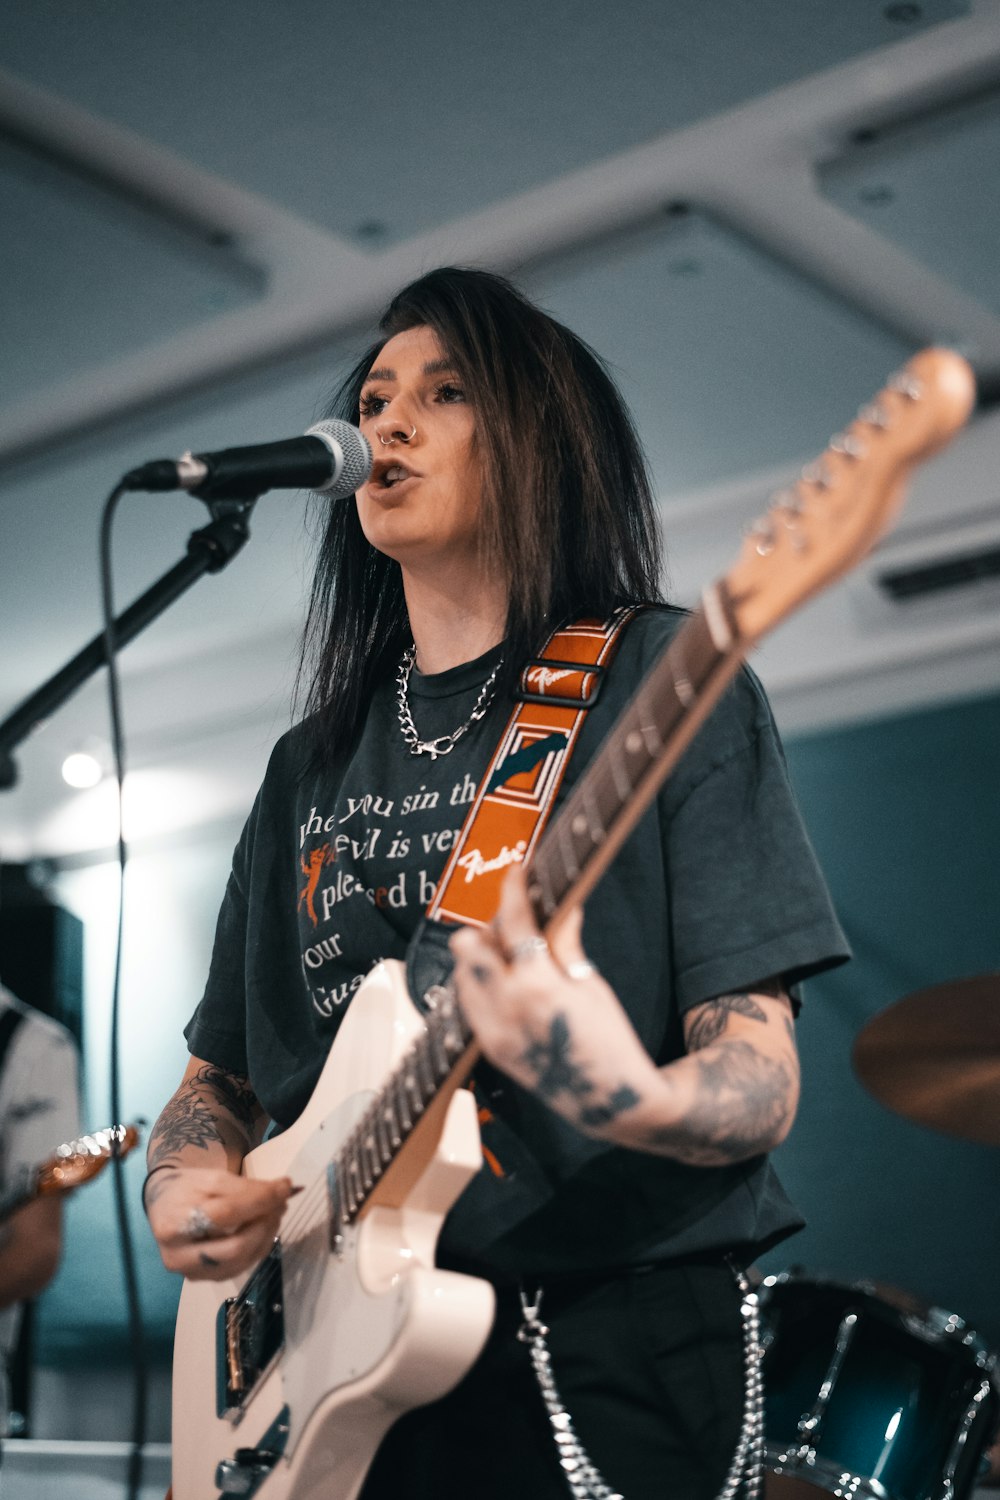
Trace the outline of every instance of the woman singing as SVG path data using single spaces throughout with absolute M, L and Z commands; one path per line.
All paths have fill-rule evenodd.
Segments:
M 800 1225 L 766 1158 L 792 1126 L 799 1090 L 790 987 L 847 953 L 789 789 L 773 721 L 757 681 L 746 671 L 734 681 L 597 886 L 582 915 L 542 939 L 515 851 L 495 921 L 450 937 L 459 1004 L 485 1055 L 475 1077 L 486 1161 L 443 1224 L 437 1264 L 485 1278 L 496 1287 L 497 1317 L 482 1354 L 450 1395 L 401 1416 L 382 1443 L 361 1492 L 364 1500 L 548 1500 L 618 1494 L 629 1500 L 709 1500 L 726 1480 L 743 1417 L 743 1332 L 735 1271 Z M 342 386 L 335 414 L 361 425 L 376 461 L 354 504 L 331 509 L 318 561 L 307 630 L 308 714 L 278 744 L 233 861 L 206 991 L 185 1034 L 193 1057 L 149 1142 L 148 1214 L 167 1266 L 191 1278 L 237 1279 L 270 1250 L 293 1184 L 240 1177 L 241 1160 L 270 1127 L 287 1128 L 303 1111 L 351 999 L 377 959 L 405 957 L 508 718 L 520 673 L 557 624 L 638 604 L 572 755 L 560 799 L 575 785 L 642 677 L 682 626 L 684 614 L 662 602 L 654 507 L 642 453 L 618 391 L 591 349 L 499 277 L 477 270 L 440 269 L 404 288 L 387 308 L 376 339 Z M 591 1467 L 566 1466 L 521 1327 L 538 1290 L 554 1389 Z

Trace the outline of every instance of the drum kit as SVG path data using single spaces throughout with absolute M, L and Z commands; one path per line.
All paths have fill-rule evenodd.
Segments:
M 766 1416 L 765 1470 L 767 1500 L 817 1500 L 818 1492 L 856 1500 L 964 1500 L 978 1483 L 1000 1483 L 999 1464 L 987 1460 L 1000 1426 L 1000 1359 L 959 1316 L 921 1303 L 896 1289 L 865 1282 L 848 1285 L 787 1273 L 766 1278 L 760 1288 Z M 922 989 L 875 1016 L 856 1038 L 852 1061 L 862 1083 L 880 1102 L 913 1121 L 966 1140 L 1000 1147 L 1000 973 Z

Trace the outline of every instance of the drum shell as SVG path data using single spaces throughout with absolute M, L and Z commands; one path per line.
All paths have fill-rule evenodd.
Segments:
M 768 1278 L 761 1289 L 767 1464 L 773 1473 L 793 1475 L 839 1495 L 852 1492 L 883 1500 L 936 1500 L 947 1493 L 949 1472 L 953 1470 L 955 1500 L 962 1500 L 974 1484 L 982 1452 L 993 1438 L 1000 1407 L 989 1351 L 959 1317 L 914 1304 L 899 1293 L 893 1302 L 867 1284 L 846 1285 L 786 1275 Z

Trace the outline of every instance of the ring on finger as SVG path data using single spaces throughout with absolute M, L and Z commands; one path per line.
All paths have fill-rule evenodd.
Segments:
M 218 1232 L 218 1227 L 209 1215 L 200 1207 L 196 1206 L 190 1210 L 186 1225 L 186 1234 L 189 1240 L 196 1242 L 205 1240 Z
M 510 945 L 507 956 L 510 963 L 515 964 L 541 956 L 549 954 L 549 947 L 545 937 L 537 933 L 528 937 L 522 938 Z
M 583 980 L 597 973 L 596 966 L 589 960 L 585 958 L 570 962 L 565 967 L 565 971 L 568 977 L 574 980 Z

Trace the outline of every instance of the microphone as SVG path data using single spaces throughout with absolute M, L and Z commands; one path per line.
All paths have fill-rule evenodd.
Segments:
M 187 453 L 177 460 L 153 460 L 126 474 L 120 483 L 123 489 L 161 492 L 182 489 L 204 500 L 250 500 L 273 488 L 305 488 L 339 499 L 349 498 L 370 475 L 373 461 L 371 449 L 364 435 L 350 423 L 330 418 L 313 425 L 302 437 L 200 454 Z

